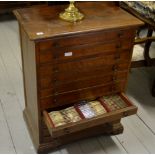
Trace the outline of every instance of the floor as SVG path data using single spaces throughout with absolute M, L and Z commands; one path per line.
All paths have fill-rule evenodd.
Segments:
M 155 98 L 152 97 L 150 91 L 153 80 L 155 77 L 155 68 L 150 67 L 148 68 L 140 68 L 131 70 L 127 89 L 127 96 L 138 106 L 139 110 L 137 115 L 134 115 L 127 118 L 124 118 L 122 122 L 124 126 L 124 133 L 116 136 L 103 136 L 92 138 L 87 139 L 63 146 L 58 149 L 51 152 L 60 154 L 63 153 L 111 153 L 109 154 L 118 153 L 155 153 Z M 0 153 L 35 153 L 33 145 L 27 130 L 26 125 L 23 119 L 22 112 L 24 108 L 23 81 L 22 83 L 22 71 L 20 49 L 17 20 L 12 20 L 10 21 L 0 21 Z

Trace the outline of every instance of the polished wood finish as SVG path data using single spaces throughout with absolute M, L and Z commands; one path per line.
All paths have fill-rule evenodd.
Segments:
M 126 82 L 127 81 L 125 81 L 114 84 L 112 83 L 105 85 L 107 86 L 101 85 L 97 86 L 80 90 L 74 91 L 67 93 L 60 94 L 48 97 L 41 99 L 41 109 L 53 108 L 63 106 L 63 105 L 67 105 L 73 103 L 83 100 L 94 100 L 98 97 L 100 97 L 104 95 L 108 95 L 119 92 L 122 92 L 125 86 Z
M 55 130 L 57 139 L 50 135 L 53 131 L 49 133 L 50 129 L 49 121 L 42 115 L 47 115 L 46 111 L 58 110 L 64 107 L 70 106 L 82 100 L 93 100 L 104 95 L 126 92 L 125 91 L 131 60 L 134 37 L 137 27 L 143 24 L 143 23 L 114 5 L 112 2 L 79 2 L 77 4 L 80 10 L 85 14 L 85 18 L 83 21 L 75 23 L 70 23 L 63 21 L 58 18 L 58 13 L 62 11 L 66 6 L 62 5 L 60 6 L 40 7 L 36 8 L 20 9 L 14 12 L 19 22 L 21 33 L 21 40 L 24 78 L 26 105 L 24 112 L 24 117 L 26 121 L 36 148 L 39 153 L 46 151 L 78 139 L 103 133 L 121 133 L 123 130 L 122 125 L 119 124 L 122 117 L 136 113 L 137 108 L 132 104 L 128 107 L 112 113 L 108 113 L 106 116 L 90 120 L 86 120 L 76 125 L 72 125 L 67 127 L 71 133 L 63 133 L 63 130 Z M 128 104 L 130 102 L 122 95 L 122 97 Z M 45 126 L 44 119 L 46 123 Z M 49 129 L 48 132 L 47 125 Z
M 68 61 L 75 60 L 82 57 L 83 58 L 89 56 L 89 57 L 92 56 L 102 54 L 106 55 L 111 53 L 115 53 L 116 54 L 115 52 L 121 50 L 126 50 L 130 47 L 132 42 L 132 38 L 128 36 L 128 40 L 125 40 L 124 42 L 124 38 L 119 39 L 119 43 L 116 43 L 117 38 L 113 38 L 109 39 L 114 41 L 104 43 L 102 40 L 97 43 L 92 42 L 90 41 L 91 44 L 85 43 L 87 44 L 81 44 L 69 45 L 61 47 L 57 43 L 57 45 L 52 46 L 51 41 L 50 42 L 42 43 L 40 45 L 40 63 L 45 63 L 53 61 L 56 63 Z M 65 53 L 68 53 L 66 52 L 70 52 L 75 53 L 70 57 L 64 57 Z M 69 41 L 70 44 L 73 43 Z M 103 36 L 105 35 L 103 32 Z M 97 34 L 96 38 L 98 36 Z M 104 51 L 102 50 L 103 48 L 104 50 Z M 130 34 L 131 35 L 133 32 Z M 94 37 L 93 35 L 92 38 Z M 88 39 L 87 41 L 89 41 Z
M 68 36 L 75 36 L 73 35 L 78 34 L 82 31 L 83 33 L 87 33 L 91 32 L 92 33 L 98 31 L 98 32 L 103 31 L 107 29 L 112 30 L 110 29 L 122 28 L 133 27 L 138 26 L 144 24 L 135 18 L 136 17 L 131 16 L 126 12 L 117 7 L 112 3 L 107 3 L 101 2 L 99 6 L 98 3 L 80 2 L 82 3 L 77 3 L 77 7 L 85 14 L 85 18 L 83 21 L 79 22 L 76 24 L 72 24 L 68 22 L 62 21 L 62 20 L 58 18 L 58 14 L 63 11 L 66 6 L 63 5 L 59 6 L 43 7 L 39 7 L 32 9 L 31 8 L 25 9 L 20 9 L 15 13 L 18 20 L 20 20 L 21 26 L 24 26 L 24 28 L 29 37 L 30 40 L 35 40 L 48 38 L 55 37 L 60 37 L 64 35 L 67 37 Z M 43 32 L 43 34 L 41 35 L 37 35 L 38 32 Z M 105 10 L 101 11 L 100 10 L 104 9 Z

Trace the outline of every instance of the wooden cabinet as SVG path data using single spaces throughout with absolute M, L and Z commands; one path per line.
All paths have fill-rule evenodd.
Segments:
M 137 113 L 137 108 L 124 96 L 131 60 L 133 44 L 136 28 L 144 23 L 112 4 L 111 2 L 82 2 L 76 4 L 85 15 L 85 19 L 76 23 L 71 23 L 60 20 L 58 15 L 67 6 L 63 5 L 59 6 L 41 7 L 25 9 L 19 9 L 14 12 L 19 22 L 22 52 L 23 72 L 25 91 L 25 97 L 26 103 L 24 112 L 24 116 L 30 131 L 33 140 L 37 150 L 39 153 L 44 152 L 64 144 L 83 138 L 100 134 L 117 134 L 123 132 L 123 128 L 120 122 L 121 118 Z M 66 108 L 75 105 L 81 101 L 85 101 L 100 100 L 101 96 L 118 95 L 126 103 L 126 107 L 112 111 L 107 110 L 107 113 L 90 119 L 82 118 L 79 122 L 66 124 L 57 128 L 53 127 L 52 122 L 49 116 L 49 112 Z

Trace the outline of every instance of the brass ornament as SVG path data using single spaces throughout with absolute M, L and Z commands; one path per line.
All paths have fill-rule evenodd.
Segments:
M 79 11 L 75 6 L 74 3 L 74 1 L 70 1 L 70 3 L 68 7 L 68 8 L 65 9 L 65 12 L 60 13 L 59 16 L 60 18 L 66 21 L 71 22 L 75 22 L 83 19 L 84 17 L 85 16 L 81 13 Z

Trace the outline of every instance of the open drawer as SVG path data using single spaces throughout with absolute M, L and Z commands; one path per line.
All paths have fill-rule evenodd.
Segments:
M 62 123 L 61 125 L 55 125 L 54 119 L 53 115 L 59 113 L 57 114 L 63 113 L 64 116 L 64 113 L 65 109 L 63 109 L 59 111 L 53 111 L 51 112 L 43 111 L 43 118 L 45 122 L 52 137 L 57 137 L 72 133 L 103 124 L 112 122 L 116 120 L 119 120 L 124 117 L 131 115 L 136 114 L 137 110 L 137 107 L 133 105 L 129 99 L 123 94 L 123 93 L 111 96 L 106 96 L 98 99 L 98 100 L 80 104 L 76 104 L 72 106 L 78 115 L 78 117 L 75 116 L 73 119 L 76 118 L 76 121 Z M 96 104 L 97 102 L 98 110 L 99 113 L 95 113 L 95 115 L 92 115 L 94 114 L 89 111 L 92 111 L 92 108 L 90 105 Z M 70 113 L 69 109 L 71 107 L 67 108 L 67 112 Z M 85 105 L 89 104 L 89 106 L 89 107 Z M 116 102 L 113 100 L 116 99 Z M 94 110 L 96 110 L 97 109 L 93 109 Z M 105 110 L 100 110 L 103 109 Z

